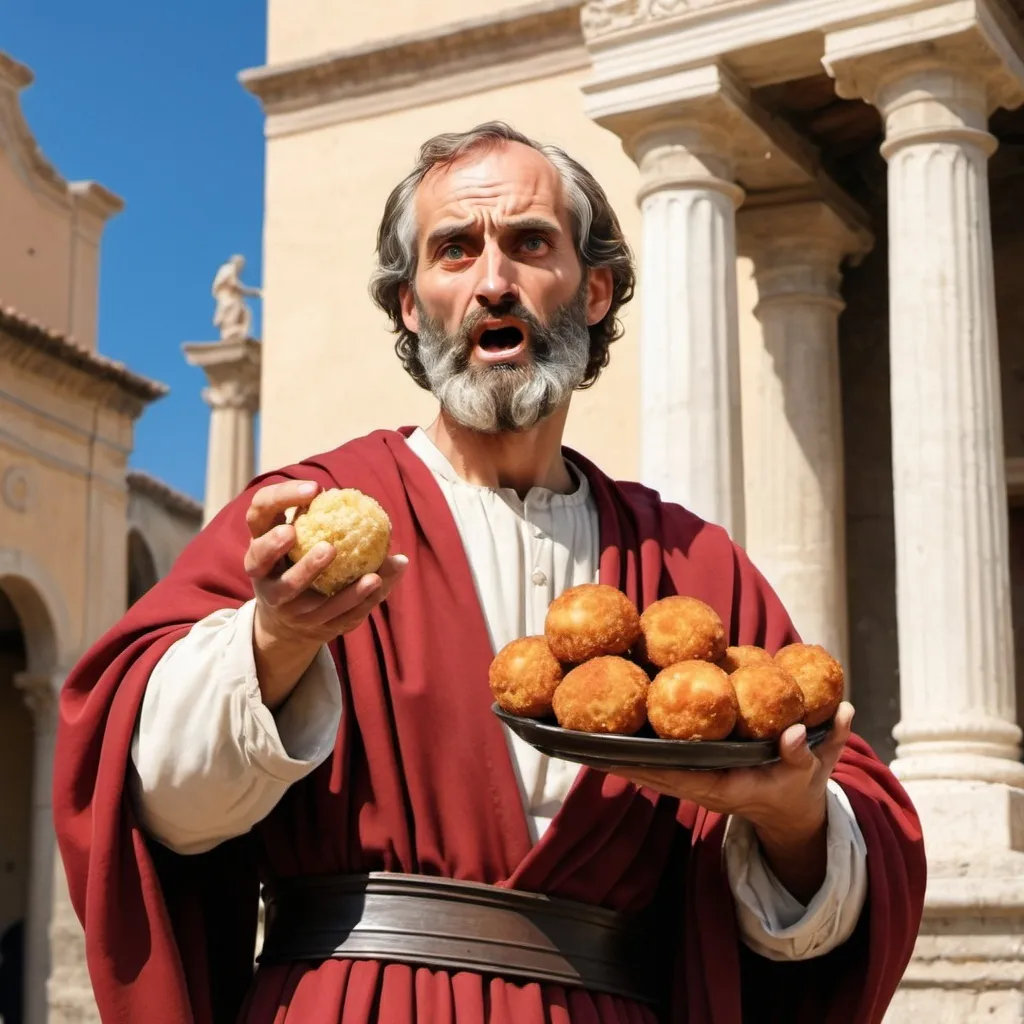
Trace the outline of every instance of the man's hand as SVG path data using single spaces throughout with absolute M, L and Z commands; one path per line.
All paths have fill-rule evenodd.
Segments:
M 826 784 L 852 731 L 853 705 L 843 701 L 837 712 L 831 734 L 812 751 L 806 743 L 806 728 L 796 724 L 785 731 L 779 741 L 781 760 L 768 766 L 717 771 L 681 771 L 623 768 L 610 771 L 640 786 L 695 803 L 712 811 L 745 818 L 754 826 L 767 862 L 779 880 L 795 898 L 806 904 L 823 883 L 826 869 L 827 805 Z
M 285 568 L 283 560 L 296 541 L 295 528 L 285 523 L 284 513 L 288 508 L 307 505 L 320 489 L 314 482 L 289 481 L 260 488 L 255 494 L 245 517 L 252 537 L 243 566 L 252 580 L 256 601 L 253 636 L 253 647 L 258 679 L 265 704 L 273 711 L 281 705 L 306 671 L 322 645 L 358 627 L 388 595 L 408 564 L 402 555 L 389 557 L 377 574 L 368 574 L 328 599 L 310 589 L 310 584 L 336 556 L 332 544 L 322 541 L 298 562 Z

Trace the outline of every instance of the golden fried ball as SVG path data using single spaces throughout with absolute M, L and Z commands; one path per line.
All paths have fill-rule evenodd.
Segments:
M 642 651 L 648 661 L 661 669 L 678 662 L 692 660 L 717 661 L 726 650 L 727 640 L 723 624 L 717 613 L 707 604 L 693 597 L 671 595 L 652 604 L 644 611 L 640 621 L 643 638 Z
M 646 699 L 650 681 L 645 672 L 632 662 L 618 656 L 599 656 L 571 670 L 556 690 L 552 702 L 555 715 L 560 726 L 571 730 L 594 733 L 636 734 L 646 722 Z
M 368 573 L 375 573 L 385 560 L 391 536 L 391 522 L 384 510 L 374 499 L 355 489 L 328 489 L 318 494 L 306 509 L 298 511 L 292 523 L 296 532 L 296 541 L 288 556 L 294 563 L 303 557 L 320 541 L 332 543 L 336 552 L 335 558 L 312 583 L 312 588 L 326 596 L 331 596 Z
M 652 682 L 647 697 L 647 716 L 656 733 L 663 738 L 683 740 L 723 740 L 734 730 L 738 713 L 738 701 L 730 679 L 722 669 L 708 662 L 692 660 L 677 663 L 661 671 Z
M 544 717 L 552 714 L 552 698 L 563 677 L 562 667 L 552 654 L 543 635 L 515 640 L 503 647 L 492 661 L 489 672 L 490 687 L 499 707 L 511 713 L 526 717 Z
M 780 649 L 775 655 L 775 663 L 793 676 L 802 691 L 805 704 L 804 723 L 809 727 L 820 725 L 832 718 L 843 698 L 844 674 L 842 665 L 821 646 L 796 643 Z
M 764 649 L 753 645 L 729 646 L 722 657 L 717 660 L 716 664 L 726 672 L 731 673 L 742 667 L 755 664 L 773 664 L 773 657 Z
M 804 704 L 801 690 L 792 676 L 774 664 L 745 666 L 728 677 L 735 690 L 739 709 L 735 731 L 739 738 L 757 740 L 776 740 L 786 728 L 801 721 L 804 714 Z
M 624 654 L 635 643 L 640 633 L 639 613 L 631 600 L 616 588 L 601 584 L 584 584 L 568 589 L 550 604 L 545 621 L 545 635 L 551 651 L 560 662 L 576 665 L 593 657 Z

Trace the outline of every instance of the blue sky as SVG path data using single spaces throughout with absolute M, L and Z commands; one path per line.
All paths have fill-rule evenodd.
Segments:
M 104 0 L 86 4 L 78 0 L 6 2 L 0 24 L 0 48 L 35 71 L 36 82 L 22 93 L 23 110 L 44 153 L 67 179 L 95 179 L 125 199 L 126 209 L 108 224 L 101 254 L 99 351 L 171 386 L 170 395 L 151 406 L 137 426 L 133 466 L 152 472 L 194 497 L 202 498 L 208 417 L 200 396 L 203 373 L 184 364 L 181 342 L 214 339 L 210 285 L 217 266 L 235 251 L 247 256 L 246 282 L 260 283 L 264 151 L 259 103 L 237 83 L 237 71 L 264 63 L 266 7 L 256 0 L 178 0 L 173 4 Z

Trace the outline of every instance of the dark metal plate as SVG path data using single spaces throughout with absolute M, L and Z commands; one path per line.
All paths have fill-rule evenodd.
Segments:
M 779 760 L 777 741 L 688 741 L 660 739 L 647 729 L 633 736 L 586 733 L 564 729 L 550 721 L 526 718 L 507 713 L 495 703 L 491 709 L 517 735 L 545 755 L 600 769 L 616 767 L 710 770 L 766 765 Z M 830 723 L 808 729 L 808 742 L 811 748 L 821 743 L 832 729 Z

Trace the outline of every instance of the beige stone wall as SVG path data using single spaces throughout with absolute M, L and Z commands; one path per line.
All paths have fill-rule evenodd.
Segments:
M 66 209 L 41 186 L 31 187 L 30 181 L 16 170 L 11 155 L 0 146 L 0 241 L 0 299 L 6 305 L 14 306 L 25 315 L 60 330 L 69 330 L 71 305 L 70 262 L 68 257 L 72 236 L 72 225 Z
M 478 18 L 534 4 L 537 0 L 492 0 L 486 5 L 473 4 L 463 0 L 395 0 L 374 4 L 339 3 L 335 0 L 268 0 L 268 63 L 298 60 L 345 48 L 393 37 L 400 34 L 427 30 L 470 18 Z
M 433 399 L 410 382 L 396 359 L 385 319 L 371 304 L 367 291 L 379 218 L 388 192 L 410 170 L 419 144 L 435 132 L 466 129 L 485 119 L 504 119 L 533 137 L 561 145 L 594 171 L 608 193 L 634 246 L 640 243 L 640 217 L 635 200 L 637 172 L 615 136 L 596 126 L 584 114 L 579 86 L 585 73 L 575 72 L 377 117 L 269 139 L 267 162 L 263 313 L 264 335 L 260 465 L 267 469 L 327 448 L 372 429 L 424 422 L 434 413 Z M 611 366 L 595 388 L 576 397 L 567 432 L 568 444 L 581 448 L 615 475 L 635 476 L 638 456 L 638 337 L 640 314 L 638 295 L 626 314 L 627 335 L 613 347 Z

